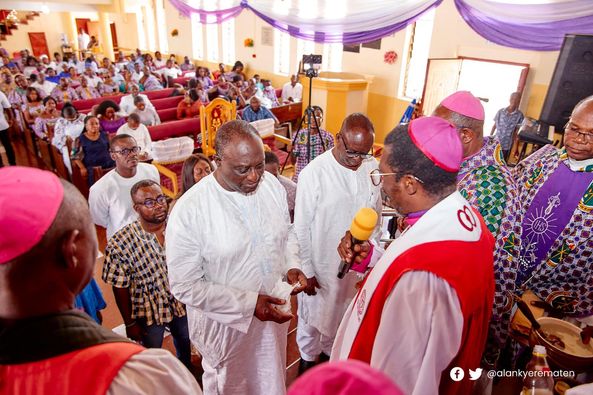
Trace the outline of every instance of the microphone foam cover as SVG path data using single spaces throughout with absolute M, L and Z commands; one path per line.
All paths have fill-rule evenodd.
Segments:
M 378 219 L 378 215 L 376 211 L 370 208 L 361 208 L 357 213 L 354 218 L 352 222 L 350 231 L 353 238 L 363 241 L 368 240 L 372 233 L 377 223 Z

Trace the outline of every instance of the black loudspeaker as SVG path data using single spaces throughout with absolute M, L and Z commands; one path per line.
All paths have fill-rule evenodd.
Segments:
M 565 37 L 540 116 L 540 120 L 555 127 L 557 131 L 563 131 L 574 107 L 579 101 L 588 96 L 593 95 L 593 35 L 574 35 L 570 34 Z

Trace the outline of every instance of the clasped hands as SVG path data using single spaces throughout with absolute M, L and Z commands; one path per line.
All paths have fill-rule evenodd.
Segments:
M 255 317 L 262 321 L 272 321 L 278 323 L 283 323 L 288 321 L 293 318 L 292 314 L 282 312 L 275 307 L 277 305 L 283 305 L 290 302 L 290 300 L 285 300 L 267 295 L 263 294 L 259 294 L 257 300 L 254 313 Z M 301 270 L 294 268 L 287 271 L 287 282 L 292 285 L 298 282 L 300 285 L 295 288 L 292 292 L 293 295 L 303 291 L 307 285 L 307 278 Z

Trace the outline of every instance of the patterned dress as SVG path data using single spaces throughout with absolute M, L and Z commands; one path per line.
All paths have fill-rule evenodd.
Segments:
M 494 257 L 496 286 L 493 310 L 485 357 L 489 363 L 493 363 L 498 357 L 498 351 L 504 346 L 508 333 L 508 316 L 513 304 L 509 292 L 509 288 L 502 286 L 506 283 L 502 280 L 507 270 L 515 266 L 515 259 L 512 249 L 504 248 L 513 229 L 517 222 L 517 216 L 520 206 L 517 189 L 511 173 L 505 164 L 499 142 L 492 138 L 485 138 L 483 147 L 477 154 L 465 159 L 462 163 L 458 178 L 458 188 L 460 192 L 482 215 L 488 228 L 495 238 L 495 248 Z
M 334 138 L 332 134 L 321 128 L 317 134 L 311 134 L 311 142 L 309 146 L 307 143 L 308 133 L 307 129 L 302 129 L 297 132 L 296 141 L 292 153 L 296 159 L 295 172 L 292 179 L 295 183 L 298 182 L 298 177 L 301 171 L 315 158 L 334 147 Z M 310 156 L 309 154 L 308 147 L 310 147 Z

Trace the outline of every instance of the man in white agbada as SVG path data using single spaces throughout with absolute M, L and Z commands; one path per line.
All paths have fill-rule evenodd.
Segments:
M 337 278 L 340 259 L 335 247 L 349 227 L 356 212 L 363 207 L 369 207 L 381 213 L 381 200 L 380 189 L 371 183 L 370 172 L 377 169 L 378 163 L 369 153 L 374 141 L 374 128 L 369 119 L 362 114 L 357 113 L 347 116 L 336 138 L 340 141 L 333 149 L 322 154 L 306 166 L 300 174 L 295 209 L 295 228 L 299 244 L 299 254 L 304 272 L 308 279 L 307 288 L 298 297 L 298 316 L 297 341 L 301 357 L 299 373 L 303 372 L 314 365 L 318 357 L 320 362 L 328 360 L 338 326 L 345 311 L 356 292 L 355 284 L 361 279 L 352 271 L 342 279 Z M 378 225 L 374 237 L 379 242 Z
M 116 162 L 116 168 L 110 171 L 91 186 L 89 193 L 89 205 L 93 222 L 106 229 L 107 240 L 123 227 L 133 222 L 139 217 L 134 209 L 130 193 L 132 186 L 139 181 L 150 179 L 160 184 L 160 177 L 157 168 L 151 164 L 139 163 L 140 148 L 132 136 L 125 134 L 121 134 L 112 138 L 110 144 L 111 158 Z
M 285 191 L 277 179 L 264 171 L 264 155 L 263 144 L 256 130 L 245 121 L 229 121 L 218 130 L 215 144 L 218 168 L 185 193 L 177 202 L 170 216 L 167 233 L 167 264 L 172 293 L 187 309 L 191 338 L 202 356 L 204 394 L 268 394 L 281 395 L 285 393 L 286 350 L 288 322 L 292 317 L 290 313 L 290 293 L 298 293 L 306 286 L 306 278 L 299 268 L 297 242 L 290 222 Z M 294 287 L 282 281 L 284 276 Z

